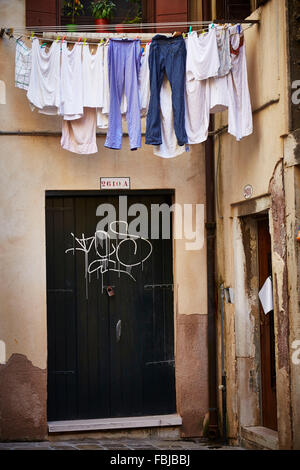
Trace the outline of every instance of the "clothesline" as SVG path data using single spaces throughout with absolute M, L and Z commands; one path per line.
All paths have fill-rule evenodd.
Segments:
M 11 38 L 16 40 L 21 38 L 28 39 L 32 39 L 33 35 L 38 38 L 50 42 L 63 39 L 69 43 L 74 44 L 78 42 L 78 39 L 82 38 L 82 40 L 86 39 L 85 44 L 88 45 L 93 45 L 98 44 L 101 39 L 119 38 L 140 39 L 141 43 L 144 44 L 148 43 L 156 33 L 128 33 L 124 32 L 120 33 L 116 32 L 114 33 L 104 32 L 100 33 L 90 32 L 84 36 L 79 33 L 87 32 L 85 31 L 68 32 L 64 30 L 46 31 L 47 27 L 39 32 L 36 28 L 32 27 L 30 30 L 26 28 L 19 29 L 17 28 L 11 28 L 5 29 L 6 34 Z M 206 27 L 194 31 L 198 32 L 208 31 L 210 25 L 215 23 L 209 22 L 202 22 L 201 24 L 208 23 Z M 249 25 L 243 29 L 244 32 L 258 22 L 245 22 L 243 23 Z M 160 23 L 164 25 L 168 24 L 179 27 L 182 24 L 187 25 L 186 23 Z M 172 34 L 172 32 L 163 32 L 159 34 L 166 35 L 166 36 Z M 201 23 L 198 22 L 192 22 L 198 25 Z M 150 25 L 157 25 L 157 23 L 147 24 Z M 124 26 L 133 26 L 131 25 L 121 25 Z M 13 36 L 15 32 L 17 37 Z M 94 29 L 94 25 L 86 25 L 89 26 L 93 26 Z M 220 24 L 219 22 L 214 24 Z
M 186 27 L 187 31 L 191 27 L 204 26 L 208 26 L 213 23 L 218 24 L 222 24 L 226 23 L 231 24 L 247 24 L 251 25 L 258 24 L 260 20 L 237 20 L 229 19 L 227 20 L 200 21 L 182 22 L 167 22 L 130 24 L 121 24 L 123 29 L 134 29 L 141 30 L 154 28 L 154 27 L 159 29 L 170 28 L 170 30 Z M 12 29 L 18 32 L 30 31 L 41 32 L 56 32 L 60 31 L 64 32 L 66 29 L 66 25 L 59 25 L 40 26 L 36 25 L 36 26 L 25 27 L 15 26 L 6 27 L 1 25 L 1 29 Z M 90 24 L 86 25 L 76 25 L 76 31 L 79 32 L 93 31 L 98 32 L 99 29 L 110 30 L 115 31 L 116 26 L 120 26 L 120 24 L 113 24 L 101 25 Z

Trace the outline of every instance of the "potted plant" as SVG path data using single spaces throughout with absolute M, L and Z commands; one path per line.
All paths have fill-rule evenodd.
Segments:
M 63 10 L 63 14 L 66 16 L 71 17 L 72 23 L 67 25 L 66 24 L 68 31 L 76 31 L 75 18 L 75 16 L 79 16 L 83 14 L 84 14 L 84 9 L 83 5 L 80 0 L 66 0 L 64 1 Z
M 140 24 L 142 21 L 142 11 L 141 0 L 126 0 L 127 3 L 129 3 L 126 17 L 124 19 L 121 24 L 117 24 L 115 27 L 116 32 L 120 33 L 125 31 L 128 32 L 136 32 L 140 30 L 139 26 L 128 29 L 123 27 L 123 24 Z
M 110 19 L 112 18 L 114 10 L 115 10 L 116 6 L 111 0 L 99 0 L 101 1 L 92 2 L 91 5 L 92 11 L 92 15 L 95 19 L 95 24 L 98 25 L 102 25 L 100 26 L 102 27 L 97 29 L 98 32 L 105 31 L 102 26 L 108 24 Z

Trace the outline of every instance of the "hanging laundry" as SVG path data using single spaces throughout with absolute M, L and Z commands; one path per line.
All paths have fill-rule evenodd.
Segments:
M 240 140 L 244 137 L 250 135 L 253 131 L 252 111 L 248 83 L 246 57 L 244 38 L 243 32 L 239 33 L 241 29 L 239 24 L 229 28 L 230 36 L 231 56 L 232 68 L 227 77 L 228 85 L 228 96 L 229 100 L 228 113 L 228 132 L 236 137 L 236 140 Z
M 103 97 L 102 99 L 103 103 L 103 107 L 97 109 L 97 127 L 103 129 L 108 129 L 108 120 L 110 101 L 109 83 L 108 68 L 108 45 L 104 45 L 103 58 L 103 88 L 102 86 L 103 92 Z M 126 97 L 124 91 L 123 91 L 121 103 L 121 112 L 122 116 L 126 114 L 127 108 L 127 104 Z
M 108 66 L 108 45 L 103 45 L 103 73 L 102 96 L 102 106 L 97 109 L 97 127 L 103 129 L 107 129 L 108 127 L 109 100 L 110 99 L 109 90 Z
M 149 105 L 150 97 L 150 92 L 149 69 L 149 62 L 150 44 L 148 43 L 145 47 L 144 53 L 141 58 L 141 63 L 138 80 L 139 86 L 139 91 L 141 111 L 141 116 L 144 117 L 147 115 Z
M 32 52 L 20 38 L 16 42 L 15 66 L 15 86 L 28 91 L 32 62 Z
M 165 74 L 164 77 L 160 93 L 161 132 L 162 144 L 158 146 L 153 146 L 153 153 L 158 156 L 165 158 L 170 158 L 175 157 L 185 152 L 185 147 L 178 145 L 174 128 L 174 120 L 172 104 L 172 92 L 170 83 Z M 149 66 L 149 62 L 150 44 L 147 44 L 143 55 L 141 59 L 141 64 L 139 76 L 139 89 L 141 112 L 142 117 L 146 116 L 148 112 L 150 97 Z
M 62 129 L 61 145 L 63 149 L 79 154 L 92 154 L 97 152 L 98 150 L 96 142 L 96 108 L 85 107 L 83 116 L 79 119 L 73 120 L 63 120 Z
M 184 88 L 185 84 L 186 56 L 186 49 L 184 40 L 182 36 L 171 38 L 161 35 L 157 35 L 152 39 L 149 56 L 150 78 L 150 100 L 146 126 L 146 144 L 155 145 L 162 145 L 160 110 L 160 92 L 165 72 L 171 84 L 172 92 L 172 101 L 174 113 L 174 126 L 178 144 L 181 146 L 187 143 L 188 139 L 185 129 Z
M 96 52 L 93 54 L 91 53 L 89 45 L 85 45 L 82 49 L 82 66 L 83 88 L 83 107 L 93 107 L 102 109 L 104 104 L 103 101 L 104 91 L 103 93 L 104 77 L 103 46 L 97 46 Z
M 32 64 L 29 85 L 27 93 L 27 96 L 31 104 L 38 108 L 39 112 L 46 114 L 59 114 L 61 100 L 60 79 L 60 44 L 54 41 L 47 52 L 45 48 L 41 48 L 38 38 L 33 38 L 32 43 Z
M 227 25 L 219 27 L 215 27 L 216 31 L 216 34 L 220 66 L 218 70 L 218 77 L 222 77 L 228 74 L 232 68 L 230 50 L 230 40 L 229 31 Z
M 180 155 L 186 151 L 185 146 L 179 146 L 177 142 L 176 135 L 174 129 L 174 117 L 172 105 L 172 92 L 170 82 L 165 75 L 162 85 L 160 95 L 161 119 L 161 126 L 162 144 L 159 146 L 154 146 L 154 154 L 160 157 L 165 158 L 171 158 L 176 157 Z
M 220 66 L 218 70 L 218 77 L 209 78 L 210 96 L 210 113 L 212 114 L 223 111 L 227 109 L 229 104 L 228 97 L 228 88 L 226 75 L 230 72 L 232 66 L 231 63 L 230 47 L 229 36 L 229 31 L 227 25 L 222 26 L 214 26 L 216 32 L 218 51 Z
M 186 130 L 189 144 L 198 144 L 203 142 L 207 139 L 209 123 L 210 91 L 208 78 L 212 74 L 216 74 L 219 68 L 219 61 L 216 36 L 213 30 L 203 35 L 198 38 L 196 32 L 190 33 L 186 39 L 187 59 L 187 68 L 185 90 L 185 118 Z M 213 65 L 212 68 L 207 53 L 208 49 L 213 55 Z M 199 54 L 202 54 L 202 60 Z M 201 80 L 199 77 L 203 77 Z
M 71 120 L 78 119 L 83 116 L 83 92 L 82 69 L 82 62 L 81 57 L 83 44 L 76 42 L 71 50 L 68 49 L 66 40 L 62 42 L 61 61 L 61 103 L 60 114 L 67 120 Z M 86 45 L 84 47 L 90 47 Z
M 214 28 L 209 30 L 209 32 L 202 34 L 198 37 L 196 32 L 189 33 L 186 41 L 187 43 L 186 77 L 187 81 L 194 80 L 203 80 L 208 78 L 217 76 L 220 66 L 220 62 L 217 43 L 216 31 Z
M 109 125 L 105 143 L 105 147 L 116 149 L 120 149 L 122 144 L 122 126 L 121 103 L 124 87 L 127 101 L 127 106 L 126 117 L 131 151 L 141 147 L 141 129 L 140 108 L 138 84 L 138 77 L 140 66 L 140 40 L 129 40 L 111 39 L 109 44 L 108 57 L 109 82 L 110 94 L 109 121 Z
M 207 140 L 210 114 L 210 94 L 209 79 L 204 80 L 186 80 L 185 99 L 185 116 L 186 130 L 189 144 L 198 144 Z
M 95 126 L 108 130 L 105 143 L 106 148 L 120 149 L 122 142 L 122 116 L 126 116 L 131 150 L 141 147 L 141 117 L 146 117 L 146 144 L 154 145 L 154 154 L 169 159 L 184 152 L 184 144 L 198 144 L 207 140 L 210 114 L 228 109 L 228 132 L 238 140 L 252 133 L 253 129 L 251 105 L 248 84 L 244 36 L 239 24 L 232 27 L 214 26 L 207 32 L 198 36 L 196 32 L 189 33 L 187 38 L 156 35 L 144 49 L 145 53 L 141 58 L 140 41 L 134 40 L 111 39 L 108 45 L 99 45 L 95 54 L 91 53 L 89 46 L 76 43 L 70 51 L 66 42 L 54 41 L 49 49 L 42 48 L 37 38 L 33 38 L 31 51 L 21 39 L 16 41 L 15 76 L 16 85 L 26 90 L 32 108 L 46 114 L 61 114 L 65 121 L 74 121 L 74 126 L 63 123 L 62 147 L 78 153 L 93 153 L 97 151 Z

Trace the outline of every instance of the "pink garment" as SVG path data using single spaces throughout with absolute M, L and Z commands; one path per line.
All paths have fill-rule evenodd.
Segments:
M 85 107 L 83 117 L 75 120 L 63 120 L 61 143 L 63 149 L 79 154 L 92 154 L 98 152 L 96 141 L 96 109 Z

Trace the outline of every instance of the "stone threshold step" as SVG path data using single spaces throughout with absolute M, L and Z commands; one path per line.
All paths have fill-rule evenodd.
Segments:
M 96 419 L 76 420 L 54 421 L 48 422 L 48 429 L 49 433 L 56 433 L 78 431 L 114 430 L 115 429 L 144 428 L 170 426 L 179 426 L 183 423 L 179 414 L 171 414 L 169 415 L 160 415 L 150 416 L 134 417 L 116 418 Z
M 243 426 L 241 429 L 241 436 L 246 440 L 251 443 L 251 442 L 265 449 L 275 450 L 279 450 L 278 437 L 278 432 L 261 426 Z

